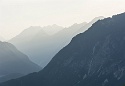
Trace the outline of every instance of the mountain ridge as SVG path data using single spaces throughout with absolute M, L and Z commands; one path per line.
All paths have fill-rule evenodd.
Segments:
M 19 78 L 15 80 L 11 80 L 7 82 L 0 84 L 0 86 L 28 86 L 79 86 L 84 86 L 82 85 L 89 86 L 120 86 L 124 85 L 125 81 L 125 30 L 125 23 L 124 25 L 125 19 L 125 13 L 121 13 L 123 14 L 116 15 L 111 18 L 107 18 L 102 20 L 100 20 L 93 24 L 93 26 L 89 29 L 83 33 L 80 34 L 73 38 L 71 42 L 58 53 L 54 57 L 46 67 L 41 71 L 37 73 L 33 73 L 21 78 Z
M 11 79 L 12 77 L 11 77 L 7 79 L 8 78 L 3 78 L 7 76 L 5 75 L 10 75 L 14 73 L 18 73 L 17 77 L 15 74 L 15 77 L 13 77 L 14 78 L 21 76 L 26 75 L 33 72 L 37 72 L 42 69 L 42 68 L 37 65 L 29 60 L 28 56 L 27 56 L 18 50 L 17 50 L 15 46 L 14 47 L 11 43 L 5 42 L 1 42 L 0 40 L 0 77 L 1 75 L 0 80 L 0 82 L 5 81 Z
M 14 41 L 12 40 L 8 42 L 11 42 L 13 44 L 20 50 L 24 53 L 28 55 L 32 61 L 43 67 L 45 67 L 49 62 L 52 58 L 53 57 L 64 47 L 69 44 L 72 38 L 78 34 L 85 31 L 87 29 L 95 22 L 102 17 L 98 17 L 100 18 L 96 18 L 89 23 L 84 22 L 79 24 L 73 24 L 72 26 L 65 28 L 64 28 L 61 30 L 60 30 L 54 34 L 48 35 L 50 34 L 43 33 L 43 31 L 38 31 L 38 33 L 33 37 L 29 37 L 33 39 L 29 42 L 24 41 L 26 40 L 22 40 L 22 44 L 19 40 L 18 42 L 19 39 L 17 39 Z M 46 28 L 51 29 L 50 32 L 53 29 L 55 29 L 51 26 L 62 28 L 63 27 L 61 27 L 57 25 L 54 25 L 50 26 L 49 26 L 45 28 L 43 27 L 43 29 L 47 29 Z M 29 40 L 29 38 L 23 37 L 27 40 Z M 17 41 L 18 43 L 15 42 Z M 82 28 L 83 27 L 85 28 Z

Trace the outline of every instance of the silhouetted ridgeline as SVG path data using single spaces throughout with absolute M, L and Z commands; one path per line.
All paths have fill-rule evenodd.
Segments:
M 102 17 L 96 17 L 98 18 L 94 18 L 91 22 L 87 23 L 85 22 L 78 24 L 74 24 L 71 26 L 67 28 L 65 28 L 55 25 L 45 27 L 41 27 L 37 26 L 39 27 L 34 26 L 33 28 L 33 26 L 25 30 L 20 34 L 9 41 L 9 42 L 13 44 L 20 50 L 27 55 L 28 55 L 31 60 L 42 67 L 45 67 L 56 54 L 64 47 L 69 44 L 72 38 L 78 34 L 83 32 L 88 29 L 88 28 L 92 26 L 92 24 L 96 22 L 98 20 L 104 18 Z M 61 30 L 57 32 L 50 35 L 45 32 L 46 31 L 43 31 L 47 29 L 54 30 L 56 29 Z M 54 32 L 53 30 L 52 32 Z
M 7 82 L 0 84 L 0 86 L 123 86 L 125 82 L 125 13 L 124 13 L 111 17 L 113 18 L 107 18 L 103 20 L 100 20 L 94 24 L 93 25 L 90 29 L 85 32 L 74 37 L 70 44 L 61 50 L 51 61 L 43 70 L 37 73 L 30 74 L 24 77 L 15 80 L 11 80 Z
M 5 42 L 0 42 L 0 82 L 6 81 L 14 78 L 20 77 L 27 74 L 34 72 L 39 72 L 37 71 L 41 70 L 41 67 L 40 67 L 29 60 L 27 56 L 16 49 L 17 48 L 12 45 L 12 44 Z

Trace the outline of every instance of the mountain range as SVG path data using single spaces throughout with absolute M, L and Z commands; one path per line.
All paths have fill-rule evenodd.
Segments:
M 33 72 L 37 72 L 42 69 L 42 68 L 37 65 L 29 60 L 28 56 L 27 56 L 18 50 L 17 51 L 16 47 L 9 43 L 5 42 L 0 42 L 0 82 L 8 80 L 9 79 L 4 78 L 7 77 L 11 78 L 10 79 L 22 76 Z M 14 74 L 16 75 L 14 76 L 9 76 L 13 74 Z
M 125 83 L 125 23 L 125 13 L 124 13 L 113 16 L 111 17 L 113 18 L 106 18 L 102 20 L 100 20 L 95 23 L 86 31 L 74 37 L 70 43 L 56 54 L 46 67 L 44 69 L 37 73 L 32 73 L 24 77 L 13 80 L 8 81 L 0 84 L 0 86 L 123 86 Z
M 25 30 L 20 34 L 9 41 L 9 42 L 13 44 L 21 51 L 27 55 L 28 55 L 31 60 L 42 67 L 45 67 L 56 54 L 64 47 L 69 44 L 72 38 L 78 34 L 85 31 L 86 30 L 90 27 L 92 26 L 92 24 L 98 20 L 104 18 L 102 17 L 98 17 L 96 18 L 89 23 L 84 22 L 80 24 L 75 24 L 70 27 L 66 28 L 64 28 L 60 26 L 55 25 L 43 27 L 31 27 Z M 52 34 L 48 34 L 44 31 L 50 30 L 48 29 L 52 29 L 49 31 L 56 30 L 56 32 L 52 32 Z

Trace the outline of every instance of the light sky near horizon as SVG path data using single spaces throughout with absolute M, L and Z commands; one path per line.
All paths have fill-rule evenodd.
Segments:
M 56 24 L 62 26 L 67 27 L 75 23 L 89 22 L 90 21 L 94 18 L 100 16 L 108 17 L 113 15 L 125 12 L 125 0 L 0 0 L 0 35 L 7 39 L 7 40 L 17 35 L 22 31 L 27 28 L 31 26 L 44 26 Z

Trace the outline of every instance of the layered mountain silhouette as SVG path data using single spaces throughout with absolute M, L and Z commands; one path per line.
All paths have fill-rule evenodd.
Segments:
M 0 86 L 123 86 L 125 82 L 125 23 L 124 25 L 125 19 L 125 13 L 121 13 L 123 14 L 116 15 L 111 18 L 107 18 L 102 20 L 97 21 L 93 26 L 83 33 L 80 34 L 73 38 L 71 42 L 57 54 L 43 70 L 37 73 L 33 73 L 21 78 L 2 83 Z
M 44 67 L 49 63 L 52 58 L 53 57 L 64 47 L 69 44 L 72 38 L 78 34 L 85 31 L 86 30 L 90 27 L 91 27 L 93 23 L 102 18 L 104 17 L 98 17 L 94 19 L 94 20 L 89 23 L 84 22 L 84 23 L 79 24 L 75 24 L 70 27 L 66 28 L 61 29 L 63 28 L 62 27 L 55 25 L 44 27 L 40 28 L 42 27 L 31 27 L 24 31 L 20 34 L 14 38 L 9 41 L 9 42 L 13 44 L 20 50 L 24 53 L 28 55 L 32 61 L 41 66 Z M 50 29 L 50 31 L 55 30 L 57 31 L 51 34 L 47 34 L 45 31 Z
M 64 29 L 64 27 L 56 25 L 57 24 L 52 24 L 54 25 L 50 25 L 42 27 L 47 34 L 52 35 L 58 33 L 59 31 Z
M 27 56 L 16 49 L 17 48 L 12 45 L 12 44 L 5 42 L 0 42 L 0 82 L 5 81 L 9 79 L 14 78 L 28 74 L 33 72 L 37 72 L 42 69 L 40 68 L 42 67 L 40 67 L 34 63 L 29 60 L 28 56 Z M 12 74 L 14 75 L 15 73 L 15 76 L 12 76 Z M 8 77 L 10 78 L 5 78 Z

